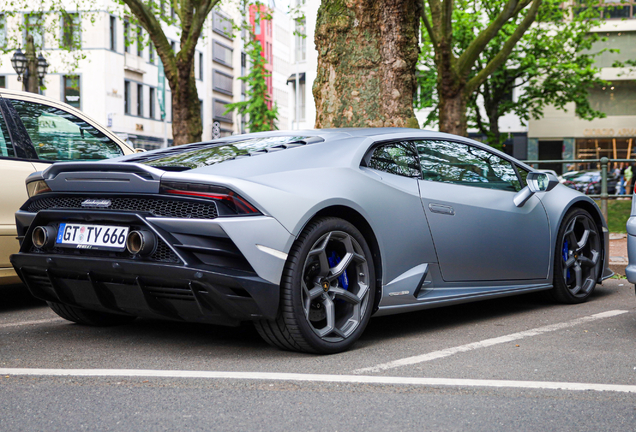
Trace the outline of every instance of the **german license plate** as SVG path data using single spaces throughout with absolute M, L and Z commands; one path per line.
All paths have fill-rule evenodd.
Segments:
M 59 227 L 56 242 L 56 246 L 83 249 L 121 251 L 125 250 L 126 239 L 130 227 L 96 225 L 61 223 Z

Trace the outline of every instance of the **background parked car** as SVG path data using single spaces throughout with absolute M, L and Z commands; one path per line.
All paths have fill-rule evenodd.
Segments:
M 61 102 L 36 94 L 0 89 L 0 180 L 2 185 L 0 215 L 0 285 L 19 282 L 19 280 L 9 261 L 9 256 L 19 250 L 19 244 L 16 238 L 15 213 L 28 198 L 25 183 L 26 177 L 33 172 L 47 168 L 51 163 L 59 161 L 84 161 L 104 159 L 134 153 L 133 149 L 127 145 L 113 133 L 74 108 Z
M 599 194 L 601 193 L 601 174 L 600 170 L 587 170 L 583 171 L 579 171 L 574 174 L 567 173 L 562 176 L 562 184 L 576 190 L 588 195 Z M 607 185 L 609 194 L 614 194 L 620 178 L 608 172 Z

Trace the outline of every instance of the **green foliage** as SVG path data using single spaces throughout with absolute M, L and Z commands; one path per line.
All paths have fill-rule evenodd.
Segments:
M 247 76 L 237 78 L 247 83 L 248 87 L 246 92 L 247 100 L 228 104 L 225 113 L 235 110 L 240 114 L 249 116 L 248 125 L 250 132 L 268 131 L 277 129 L 275 124 L 278 114 L 278 109 L 276 105 L 271 109 L 267 106 L 270 101 L 266 81 L 266 77 L 272 76 L 265 70 L 266 59 L 261 55 L 262 48 L 260 42 L 253 38 L 246 46 L 246 52 L 250 60 L 251 65 L 250 72 Z
M 613 199 L 608 201 L 608 218 L 607 223 L 609 231 L 613 233 L 625 233 L 627 220 L 629 219 L 631 212 L 632 200 L 628 199 Z M 601 206 L 601 200 L 596 200 L 597 205 Z
M 580 0 L 576 12 L 562 6 L 564 2 L 557 0 L 544 0 L 540 7 L 535 21 L 515 46 L 503 65 L 498 68 L 471 94 L 467 95 L 468 107 L 467 119 L 469 127 L 477 128 L 486 137 L 489 144 L 499 148 L 506 138 L 499 133 L 498 122 L 501 117 L 509 113 L 515 113 L 525 125 L 532 118 L 541 118 L 546 106 L 551 105 L 561 110 L 566 110 L 566 104 L 575 103 L 577 116 L 587 120 L 606 116 L 601 112 L 592 109 L 588 100 L 589 89 L 604 83 L 599 77 L 599 71 L 594 65 L 594 58 L 601 53 L 590 54 L 589 50 L 600 37 L 591 31 L 602 22 L 596 0 Z M 498 14 L 507 1 L 503 0 L 457 0 L 453 15 L 453 52 L 458 58 Z M 425 123 L 426 127 L 438 122 L 437 70 L 435 66 L 435 54 L 428 34 L 424 31 L 418 78 L 421 91 L 415 103 L 417 108 L 434 108 Z M 468 76 L 468 80 L 480 73 L 501 51 L 503 46 L 522 22 L 528 11 L 524 11 L 507 21 L 480 54 Z M 512 98 L 514 89 L 519 89 L 517 98 Z M 484 109 L 478 109 L 480 101 Z
M 235 30 L 246 35 L 248 39 L 244 41 L 245 45 L 245 50 L 250 62 L 250 70 L 249 75 L 237 78 L 247 84 L 246 100 L 228 104 L 224 115 L 235 110 L 240 114 L 248 117 L 248 128 L 250 132 L 256 132 L 277 130 L 276 122 L 278 115 L 278 109 L 275 103 L 270 110 L 269 105 L 271 101 L 267 87 L 266 78 L 271 76 L 265 67 L 267 62 L 262 53 L 263 48 L 259 41 L 255 39 L 255 34 L 248 21 L 245 15 L 240 26 L 234 25 Z M 272 19 L 268 9 L 259 1 L 252 3 L 257 6 L 256 21 Z M 242 0 L 241 11 L 248 11 L 249 0 Z
M 33 35 L 36 51 L 45 50 L 45 56 L 50 64 L 48 73 L 69 73 L 78 68 L 80 61 L 86 59 L 86 53 L 81 50 L 82 33 L 86 30 L 87 24 L 94 25 L 98 9 L 96 0 L 81 0 L 77 3 L 72 4 L 64 0 L 48 0 L 44 2 L 35 2 L 31 0 L 8 0 L 3 3 L 0 13 L 0 54 L 8 53 L 12 54 L 19 47 L 24 51 L 26 43 L 25 34 L 29 33 Z

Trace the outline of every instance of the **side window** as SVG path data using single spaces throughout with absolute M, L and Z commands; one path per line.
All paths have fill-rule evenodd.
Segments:
M 10 140 L 9 132 L 3 117 L 2 113 L 0 113 L 0 157 L 15 157 L 15 152 L 12 144 Z
M 407 143 L 391 143 L 379 147 L 375 149 L 368 165 L 371 168 L 381 171 L 402 176 L 420 178 L 420 169 L 417 156 L 414 151 L 411 145 Z
M 513 165 L 509 162 L 487 151 L 466 144 L 442 141 L 417 141 L 416 146 L 420 157 L 423 179 L 427 180 L 510 191 L 521 191 L 520 183 Z
M 54 161 L 69 161 L 96 160 L 115 157 L 123 155 L 122 149 L 114 142 L 101 132 L 83 120 L 68 112 L 57 108 L 31 102 L 12 100 L 12 104 L 18 113 L 30 137 L 39 159 Z

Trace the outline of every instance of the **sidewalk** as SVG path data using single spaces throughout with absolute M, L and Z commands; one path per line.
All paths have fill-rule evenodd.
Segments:
M 618 233 L 610 233 L 610 243 L 609 254 L 610 260 L 609 265 L 610 269 L 616 273 L 616 274 L 625 275 L 625 268 L 628 264 L 627 243 L 626 234 Z

